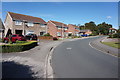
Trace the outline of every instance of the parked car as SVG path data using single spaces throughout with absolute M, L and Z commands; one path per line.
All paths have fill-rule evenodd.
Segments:
M 28 40 L 37 40 L 37 35 L 35 34 L 30 33 L 28 34 L 24 37 Z
M 3 42 L 8 43 L 9 41 L 13 42 L 20 41 L 26 41 L 25 37 L 22 35 L 17 34 L 13 34 L 13 35 L 10 36 L 12 37 L 5 37 L 3 40 Z
M 86 34 L 84 34 L 80 36 L 84 37 L 87 37 L 89 35 Z

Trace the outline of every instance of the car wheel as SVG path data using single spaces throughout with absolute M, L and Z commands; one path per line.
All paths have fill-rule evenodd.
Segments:
M 29 39 L 32 40 L 32 38 Z
M 8 40 L 4 40 L 4 43 L 8 43 Z

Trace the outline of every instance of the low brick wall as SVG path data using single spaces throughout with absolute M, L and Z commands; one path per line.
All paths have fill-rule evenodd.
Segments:
M 53 40 L 53 37 L 49 36 L 38 36 L 38 39 L 45 40 Z

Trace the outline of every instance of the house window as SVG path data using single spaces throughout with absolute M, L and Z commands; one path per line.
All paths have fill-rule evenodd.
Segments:
M 61 33 L 59 32 L 57 32 L 57 36 L 61 36 Z
M 64 27 L 64 30 L 68 30 L 68 27 Z
M 26 35 L 29 34 L 34 34 L 34 31 L 28 30 L 26 30 Z
M 46 27 L 46 25 L 44 24 L 40 24 L 41 27 Z
M 15 25 L 22 25 L 22 22 L 20 21 L 15 21 Z
M 79 28 L 74 28 L 77 30 L 79 30 Z
M 59 29 L 63 28 L 61 26 L 57 26 L 58 30 Z
M 45 32 L 43 30 L 41 33 L 40 31 L 40 36 L 44 36 Z
M 35 25 L 31 22 L 29 22 L 28 21 L 27 26 L 33 26 Z

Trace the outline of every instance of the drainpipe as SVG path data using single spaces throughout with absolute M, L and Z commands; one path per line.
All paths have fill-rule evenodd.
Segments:
M 23 20 L 23 30 L 22 35 L 25 35 L 25 24 L 26 20 Z
M 47 29 L 48 31 L 47 25 L 46 23 L 45 25 L 46 29 L 46 35 L 48 32 Z

